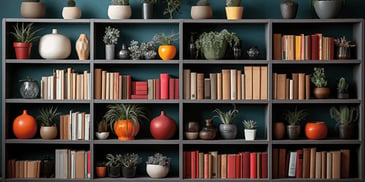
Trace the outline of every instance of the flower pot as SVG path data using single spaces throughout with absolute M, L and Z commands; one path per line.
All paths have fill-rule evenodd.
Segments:
M 29 59 L 31 54 L 32 43 L 15 42 L 14 41 L 13 46 L 15 50 L 15 53 L 16 59 Z
M 158 49 L 158 53 L 162 60 L 166 61 L 167 60 L 171 60 L 175 57 L 176 53 L 176 47 L 173 45 L 160 45 Z
M 51 139 L 55 139 L 57 136 L 57 129 L 56 125 L 52 126 L 41 126 L 40 131 L 40 135 L 42 139 L 46 139 L 50 140 Z
M 176 130 L 176 122 L 171 118 L 167 116 L 166 116 L 164 111 L 161 111 L 161 112 L 160 116 L 156 117 L 150 121 L 150 131 L 152 136 L 156 139 L 160 139 L 164 140 L 172 138 L 175 134 Z
M 106 176 L 106 166 L 97 166 L 96 169 L 96 175 L 98 178 L 102 178 Z
M 89 54 L 90 48 L 89 41 L 86 34 L 80 34 L 80 35 L 76 42 L 75 47 L 79 60 L 87 60 L 89 58 Z
M 237 132 L 237 126 L 233 124 L 220 124 L 219 127 L 220 132 L 221 136 L 225 139 L 232 139 L 236 138 Z
M 224 41 L 222 47 L 221 47 L 217 49 L 205 47 L 203 47 L 203 51 L 204 57 L 208 60 L 218 60 L 223 58 L 226 52 L 227 44 L 225 40 Z
M 255 140 L 256 134 L 256 129 L 244 129 L 245 139 L 246 140 L 250 141 Z
M 104 140 L 108 138 L 110 133 L 111 132 L 96 132 L 95 134 L 96 138 L 100 140 Z
M 238 7 L 225 7 L 226 12 L 226 16 L 228 20 L 233 20 L 242 19 L 242 18 L 244 7 L 240 6 Z
M 32 116 L 27 114 L 27 110 L 23 110 L 23 114 L 16 117 L 13 122 L 13 132 L 15 136 L 19 139 L 30 139 L 34 137 L 36 135 L 37 131 L 37 124 L 36 119 Z
M 212 7 L 210 6 L 192 6 L 191 9 L 191 15 L 192 19 L 209 19 L 211 18 L 213 14 Z
M 320 99 L 325 99 L 329 97 L 330 93 L 330 89 L 327 87 L 325 88 L 314 88 L 313 93 L 314 94 L 315 98 Z
M 71 52 L 71 43 L 69 38 L 63 35 L 58 33 L 57 29 L 53 29 L 51 34 L 47 34 L 41 37 L 39 43 L 39 53 L 42 58 L 49 59 L 64 59 L 68 58 Z
M 143 19 L 151 19 L 153 17 L 154 11 L 154 3 L 143 3 L 142 12 Z
M 159 165 L 147 164 L 146 167 L 147 174 L 152 178 L 162 178 L 166 177 L 169 171 L 169 167 L 167 165 L 166 167 L 164 166 Z
M 41 2 L 22 2 L 20 12 L 22 17 L 25 18 L 43 18 L 45 15 L 45 4 Z
M 276 140 L 280 140 L 284 138 L 285 134 L 285 126 L 284 122 L 274 122 L 273 125 L 272 129 L 273 133 L 273 138 Z
M 315 11 L 317 15 L 320 19 L 329 19 L 336 18 L 339 14 L 341 11 L 343 4 L 343 2 L 338 0 L 316 0 L 314 1 L 313 2 L 313 6 Z
M 108 176 L 112 178 L 116 178 L 121 177 L 121 167 L 108 167 Z
M 340 59 L 350 59 L 350 47 L 340 46 L 338 46 L 337 49 L 337 58 Z
M 198 138 L 199 134 L 199 132 L 184 132 L 186 139 L 190 140 L 194 140 Z
M 327 135 L 328 130 L 327 126 L 325 122 L 307 122 L 305 128 L 305 134 L 308 139 L 313 140 L 317 140 L 324 139 Z
M 353 134 L 353 126 L 351 125 L 338 125 L 339 138 L 342 139 L 351 139 Z
M 349 97 L 349 93 L 345 92 L 347 93 L 343 92 L 337 92 L 337 98 L 340 99 L 348 99 Z
M 113 128 L 115 133 L 118 137 L 118 140 L 134 140 L 140 129 L 140 125 L 136 123 L 132 123 L 134 122 L 131 120 L 119 120 L 115 122 Z
M 79 19 L 81 16 L 81 9 L 78 7 L 64 7 L 62 11 L 62 17 L 65 19 Z
M 288 138 L 292 140 L 297 139 L 299 138 L 301 129 L 300 125 L 289 125 L 288 124 L 287 129 Z
M 109 5 L 108 8 L 108 17 L 111 19 L 129 19 L 131 17 L 132 13 L 132 11 L 130 5 Z
M 113 60 L 115 57 L 115 45 L 113 44 L 106 44 L 105 47 L 105 54 L 106 60 Z
M 136 169 L 135 165 L 134 167 L 124 167 L 123 165 L 122 170 L 122 176 L 128 178 L 130 178 L 135 177 L 136 173 Z
M 35 80 L 31 80 L 33 81 L 23 81 L 20 86 L 20 93 L 23 98 L 28 99 L 32 99 L 37 98 L 39 91 L 39 86 L 37 81 Z
M 291 0 L 284 0 L 280 5 L 281 14 L 284 19 L 292 19 L 296 17 L 298 7 L 298 3 L 295 2 Z

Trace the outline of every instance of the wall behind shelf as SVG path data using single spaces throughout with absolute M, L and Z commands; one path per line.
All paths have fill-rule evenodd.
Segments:
M 242 4 L 245 8 L 243 18 L 248 19 L 262 19 L 266 18 L 281 19 L 280 9 L 279 6 L 282 0 L 244 0 Z M 82 10 L 82 18 L 107 18 L 107 8 L 111 0 L 77 0 L 77 4 Z M 363 11 L 365 8 L 365 1 L 361 0 L 347 0 L 345 8 L 339 18 L 365 18 L 365 14 Z M 15 1 L 0 1 L 0 15 L 1 19 L 7 17 L 16 18 L 20 18 L 20 8 L 21 0 Z M 66 5 L 66 0 L 62 1 L 58 0 L 42 0 L 46 5 L 46 18 L 62 18 L 62 8 Z M 297 18 L 316 18 L 314 13 L 309 4 L 310 1 L 296 0 L 299 4 Z M 213 8 L 213 18 L 221 19 L 225 18 L 224 6 L 225 0 L 211 0 L 209 1 Z M 177 15 L 176 18 L 190 19 L 190 6 L 196 2 L 195 0 L 183 0 L 181 11 L 182 13 Z M 135 2 L 137 1 L 131 0 L 133 14 L 132 18 L 141 18 L 141 5 Z M 155 13 L 156 18 L 166 18 L 166 16 L 162 15 L 164 5 L 160 1 L 156 6 Z M 2 34 L 2 29 L 0 29 L 0 33 Z M 1 151 L 1 144 L 0 149 Z

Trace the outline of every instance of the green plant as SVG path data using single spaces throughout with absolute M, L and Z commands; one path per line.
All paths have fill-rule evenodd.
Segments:
M 256 129 L 256 123 L 257 125 L 256 121 L 252 120 L 245 120 L 241 123 L 243 123 L 245 129 Z
M 73 0 L 68 0 L 67 3 L 67 7 L 75 7 L 76 6 L 76 2 Z
M 351 41 L 346 40 L 345 36 L 342 36 L 342 37 L 335 39 L 334 42 L 337 46 L 342 47 L 353 47 L 357 46 L 355 44 L 351 44 Z
M 170 158 L 167 157 L 160 153 L 156 153 L 152 156 L 148 156 L 148 161 L 147 159 L 146 164 L 159 165 L 166 167 L 168 167 L 170 163 Z
M 288 124 L 293 126 L 296 125 L 300 125 L 300 122 L 305 119 L 308 114 L 305 109 L 298 110 L 296 106 L 294 111 L 289 111 L 291 110 L 286 111 L 283 115 L 284 117 L 284 121 L 285 119 L 288 123 Z
M 328 87 L 327 86 L 327 82 L 325 72 L 323 67 L 314 67 L 314 73 L 312 74 L 311 81 L 315 86 L 315 87 L 320 88 Z
M 163 15 L 164 15 L 168 14 L 170 19 L 174 19 L 173 18 L 174 13 L 180 13 L 180 6 L 181 0 L 165 0 L 165 1 L 167 5 L 167 6 L 164 10 Z
M 198 0 L 196 4 L 198 6 L 209 6 L 209 4 L 208 0 Z
M 15 38 L 15 42 L 31 43 L 32 42 L 38 39 L 40 37 L 35 35 L 39 30 L 40 29 L 35 30 L 31 29 L 34 27 L 32 27 L 33 23 L 29 23 L 28 25 L 24 26 L 24 23 L 21 24 L 21 26 L 20 28 L 18 23 L 12 28 L 14 28 L 14 32 L 10 32 Z
M 20 82 L 31 82 L 35 81 L 31 76 L 28 76 L 24 79 L 18 81 Z
M 103 118 L 102 120 L 98 122 L 97 127 L 97 132 L 107 132 L 108 130 L 108 124 Z
M 110 4 L 115 5 L 123 5 L 124 6 L 129 5 L 129 0 L 112 0 L 112 3 Z
M 43 127 L 44 126 L 53 126 L 55 125 L 55 121 L 56 117 L 61 113 L 57 112 L 58 108 L 56 107 L 51 106 L 49 107 L 43 107 L 40 111 L 40 113 L 37 118 L 38 119 L 41 121 Z
M 156 44 L 159 43 L 161 45 L 169 45 L 173 44 L 173 42 L 178 40 L 179 39 L 175 37 L 179 34 L 177 33 L 172 32 L 168 35 L 165 35 L 165 33 L 157 34 L 154 35 L 152 39 Z
M 339 106 L 338 108 L 334 106 L 333 105 L 330 109 L 330 114 L 331 118 L 335 119 L 337 123 L 337 125 L 350 125 L 358 121 L 359 117 L 359 109 L 356 107 L 350 107 L 345 105 L 343 106 Z
M 241 2 L 241 0 L 226 0 L 226 5 L 227 7 L 231 7 L 240 6 Z
M 347 93 L 348 91 L 348 89 L 349 85 L 344 77 L 341 77 L 338 82 L 337 86 L 337 90 L 341 93 Z
M 114 155 L 109 153 L 109 154 L 106 155 L 106 157 L 107 161 L 105 165 L 108 167 L 121 167 L 122 165 L 122 155 L 120 154 L 116 154 Z
M 135 104 L 112 104 L 107 106 L 108 110 L 105 114 L 104 118 L 109 125 L 112 132 L 113 131 L 114 133 L 114 122 L 118 121 L 119 120 L 131 120 L 133 124 L 133 126 L 139 126 L 139 118 L 143 118 L 147 119 L 143 110 L 144 108 Z
M 213 116 L 219 118 L 222 123 L 225 124 L 233 124 L 233 121 L 236 116 L 239 112 L 239 111 L 233 103 L 233 109 L 226 112 L 221 111 L 219 108 L 217 108 L 212 112 L 214 112 L 218 115 Z
M 121 160 L 122 166 L 129 168 L 130 167 L 135 167 L 141 163 L 142 162 L 142 158 L 140 158 L 138 154 L 132 153 L 126 153 L 121 156 Z
M 147 51 L 155 50 L 155 43 L 152 41 L 145 43 L 147 42 L 143 42 L 139 45 L 138 41 L 133 40 L 130 42 L 130 46 L 128 48 L 131 53 L 130 55 L 132 58 L 133 59 L 139 59 L 143 57 Z
M 117 44 L 117 43 L 119 36 L 120 31 L 116 28 L 113 28 L 109 26 L 105 28 L 105 33 L 103 38 L 103 42 L 108 45 L 113 44 Z

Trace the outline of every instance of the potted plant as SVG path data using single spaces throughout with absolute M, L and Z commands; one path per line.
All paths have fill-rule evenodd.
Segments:
M 329 19 L 336 18 L 339 14 L 340 13 L 342 8 L 344 5 L 344 0 L 311 0 L 311 2 L 314 8 L 316 15 L 321 19 Z
M 218 115 L 213 116 L 218 118 L 221 122 L 220 126 L 219 124 L 219 129 L 221 134 L 224 139 L 232 139 L 236 138 L 237 132 L 237 126 L 233 123 L 234 119 L 239 112 L 238 108 L 237 110 L 234 104 L 233 106 L 234 106 L 232 110 L 229 110 L 226 112 L 221 111 L 219 108 L 217 108 L 212 112 L 214 112 Z
M 315 86 L 314 90 L 313 94 L 314 93 L 315 98 L 319 99 L 323 99 L 328 98 L 330 94 L 330 90 L 327 86 L 327 81 L 324 69 L 323 67 L 314 67 L 314 73 L 312 74 L 311 81 Z
M 157 0 L 143 0 L 142 15 L 143 19 L 151 19 L 153 17 L 154 11 L 154 6 L 157 2 Z
M 56 107 L 51 106 L 49 107 L 44 107 L 40 110 L 40 114 L 38 115 L 37 119 L 41 121 L 40 134 L 41 138 L 44 139 L 53 139 L 57 137 L 57 126 L 55 122 L 56 118 L 60 113 L 56 111 L 59 109 Z
M 76 7 L 76 3 L 75 0 L 68 0 L 67 3 L 67 7 L 64 7 L 62 11 L 62 15 L 64 19 L 79 19 L 81 16 L 81 9 L 78 7 Z
M 350 139 L 352 138 L 353 128 L 354 124 L 358 121 L 359 117 L 359 109 L 356 107 L 351 107 L 344 105 L 345 106 L 336 107 L 334 106 L 330 108 L 330 117 L 336 120 L 339 132 L 339 138 L 344 139 Z
M 128 19 L 131 17 L 132 13 L 131 6 L 130 8 L 129 0 L 112 0 L 111 5 L 108 6 L 108 17 L 111 19 Z
M 349 94 L 348 89 L 349 85 L 344 77 L 341 77 L 338 82 L 337 85 L 337 98 L 340 99 L 347 99 L 349 98 Z
M 165 60 L 170 60 L 174 58 L 176 54 L 176 46 L 174 45 L 173 44 L 174 41 L 179 40 L 175 37 L 179 34 L 171 32 L 170 34 L 166 35 L 163 33 L 154 35 L 152 40 L 157 44 L 160 44 L 158 48 L 158 53 L 162 60 L 167 61 Z
M 227 47 L 227 43 L 230 47 L 236 46 L 235 45 L 239 44 L 239 37 L 233 32 L 229 32 L 225 29 L 221 30 L 223 31 L 217 32 L 213 31 L 209 32 L 203 32 L 195 42 L 198 51 L 197 52 L 198 55 L 202 52 L 205 58 L 209 60 L 215 60 L 223 58 L 226 52 Z
M 244 7 L 239 5 L 241 4 L 241 0 L 226 0 L 226 6 L 225 8 L 226 12 L 226 16 L 228 20 L 234 20 L 241 19 L 243 14 L 243 11 Z
M 105 28 L 105 33 L 103 39 L 104 44 L 105 42 L 105 52 L 106 58 L 107 60 L 111 60 L 114 59 L 115 55 L 115 45 L 117 44 L 119 36 L 120 31 L 116 28 L 108 26 L 108 27 Z
M 25 26 L 23 22 L 20 26 L 17 22 L 16 24 L 13 28 L 15 32 L 9 32 L 15 37 L 15 41 L 13 42 L 13 46 L 15 49 L 16 59 L 29 59 L 31 54 L 32 42 L 38 39 L 40 37 L 35 35 L 37 31 L 38 33 L 39 29 L 35 30 L 33 30 L 33 23 L 30 23 L 26 25 Z
M 350 52 L 350 48 L 353 47 L 357 46 L 350 41 L 346 40 L 345 36 L 342 36 L 342 37 L 335 39 L 334 42 L 337 47 L 337 55 L 338 59 L 350 59 L 351 55 Z
M 288 110 L 283 114 L 284 118 L 284 120 L 288 123 L 287 128 L 287 132 L 289 139 L 298 139 L 300 135 L 301 127 L 300 122 L 304 120 L 308 114 L 304 109 L 298 110 L 298 108 L 296 106 L 295 109 L 293 111 L 289 110 Z
M 110 132 L 108 132 L 108 123 L 103 119 L 100 121 L 99 121 L 97 125 L 96 138 L 102 140 L 107 139 L 109 136 Z
M 168 14 L 170 19 L 173 19 L 174 14 L 176 13 L 180 13 L 180 6 L 181 0 L 165 0 L 166 5 L 166 9 L 165 7 L 163 14 L 164 15 Z
M 106 170 L 107 172 L 106 168 L 107 168 L 105 163 L 104 161 L 102 162 L 96 162 L 95 167 L 96 165 L 95 169 L 96 167 L 96 175 L 98 178 L 102 178 L 106 176 Z
M 25 18 L 43 18 L 45 15 L 45 4 L 41 2 L 39 1 L 41 0 L 25 0 L 21 3 L 21 7 L 20 12 L 22 17 Z
M 39 91 L 39 85 L 37 81 L 32 79 L 32 77 L 28 76 L 26 77 L 28 78 L 18 81 L 21 83 L 20 88 L 20 93 L 23 98 L 28 99 L 32 99 L 37 98 Z
M 108 176 L 113 178 L 117 178 L 121 176 L 121 168 L 122 164 L 121 161 L 122 155 L 120 154 L 112 154 L 110 153 L 106 155 L 106 159 L 107 159 L 106 165 L 108 168 Z
M 130 51 L 130 55 L 133 60 L 136 60 L 144 58 L 147 59 L 154 59 L 157 54 L 155 50 L 155 43 L 152 41 L 145 43 L 147 42 L 143 42 L 139 45 L 138 41 L 132 40 L 128 49 Z
M 212 17 L 213 13 L 212 7 L 210 5 L 208 1 L 209 0 L 198 0 L 196 4 L 196 5 L 191 7 L 191 15 L 192 19 L 210 19 Z
M 298 7 L 298 3 L 294 2 L 296 1 L 290 0 L 283 0 L 281 4 L 280 5 L 281 14 L 284 19 L 292 19 L 296 17 Z
M 137 167 L 142 161 L 142 157 L 141 159 L 138 154 L 132 153 L 126 153 L 121 156 L 122 169 L 122 173 L 123 177 L 125 177 L 130 178 L 135 176 Z
M 256 121 L 252 120 L 245 120 L 241 123 L 243 123 L 245 129 L 244 130 L 245 139 L 250 141 L 255 140 L 256 134 Z
M 170 165 L 170 158 L 167 157 L 160 153 L 155 153 L 153 156 L 149 156 L 147 161 L 146 162 L 146 170 L 148 175 L 152 178 L 162 178 L 166 177 L 169 171 Z
M 138 105 L 134 104 L 112 104 L 107 106 L 108 110 L 105 114 L 104 117 L 113 132 L 117 135 L 119 140 L 133 140 L 138 133 L 140 129 L 140 119 L 144 118 L 147 119 L 143 110 L 144 108 Z

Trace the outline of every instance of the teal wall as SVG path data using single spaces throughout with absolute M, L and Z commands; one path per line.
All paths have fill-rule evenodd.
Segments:
M 277 19 L 281 18 L 280 10 L 279 6 L 282 0 L 243 0 L 244 12 L 243 19 L 264 19 L 268 18 Z M 100 18 L 102 19 L 107 18 L 107 8 L 111 0 L 77 0 L 77 4 L 82 10 L 82 18 Z M 365 18 L 365 0 L 347 0 L 346 3 L 345 8 L 340 16 L 342 18 Z M 0 0 L 0 17 L 3 18 L 21 18 L 20 13 L 20 8 L 21 0 Z M 62 7 L 66 4 L 67 0 L 40 0 L 46 4 L 46 18 L 62 18 Z M 309 4 L 310 0 L 296 0 L 299 4 L 297 18 L 317 18 Z M 225 19 L 224 5 L 226 1 L 222 0 L 211 0 L 209 1 L 213 8 L 213 18 L 221 19 Z M 181 11 L 175 18 L 179 18 L 190 19 L 190 6 L 196 2 L 195 0 L 183 0 Z M 132 18 L 137 19 L 141 17 L 141 5 L 134 0 L 130 0 L 133 12 Z M 162 10 L 165 6 L 160 0 L 156 7 L 155 18 L 167 18 L 167 16 L 162 15 Z M 0 33 L 2 34 L 2 29 L 0 29 Z

